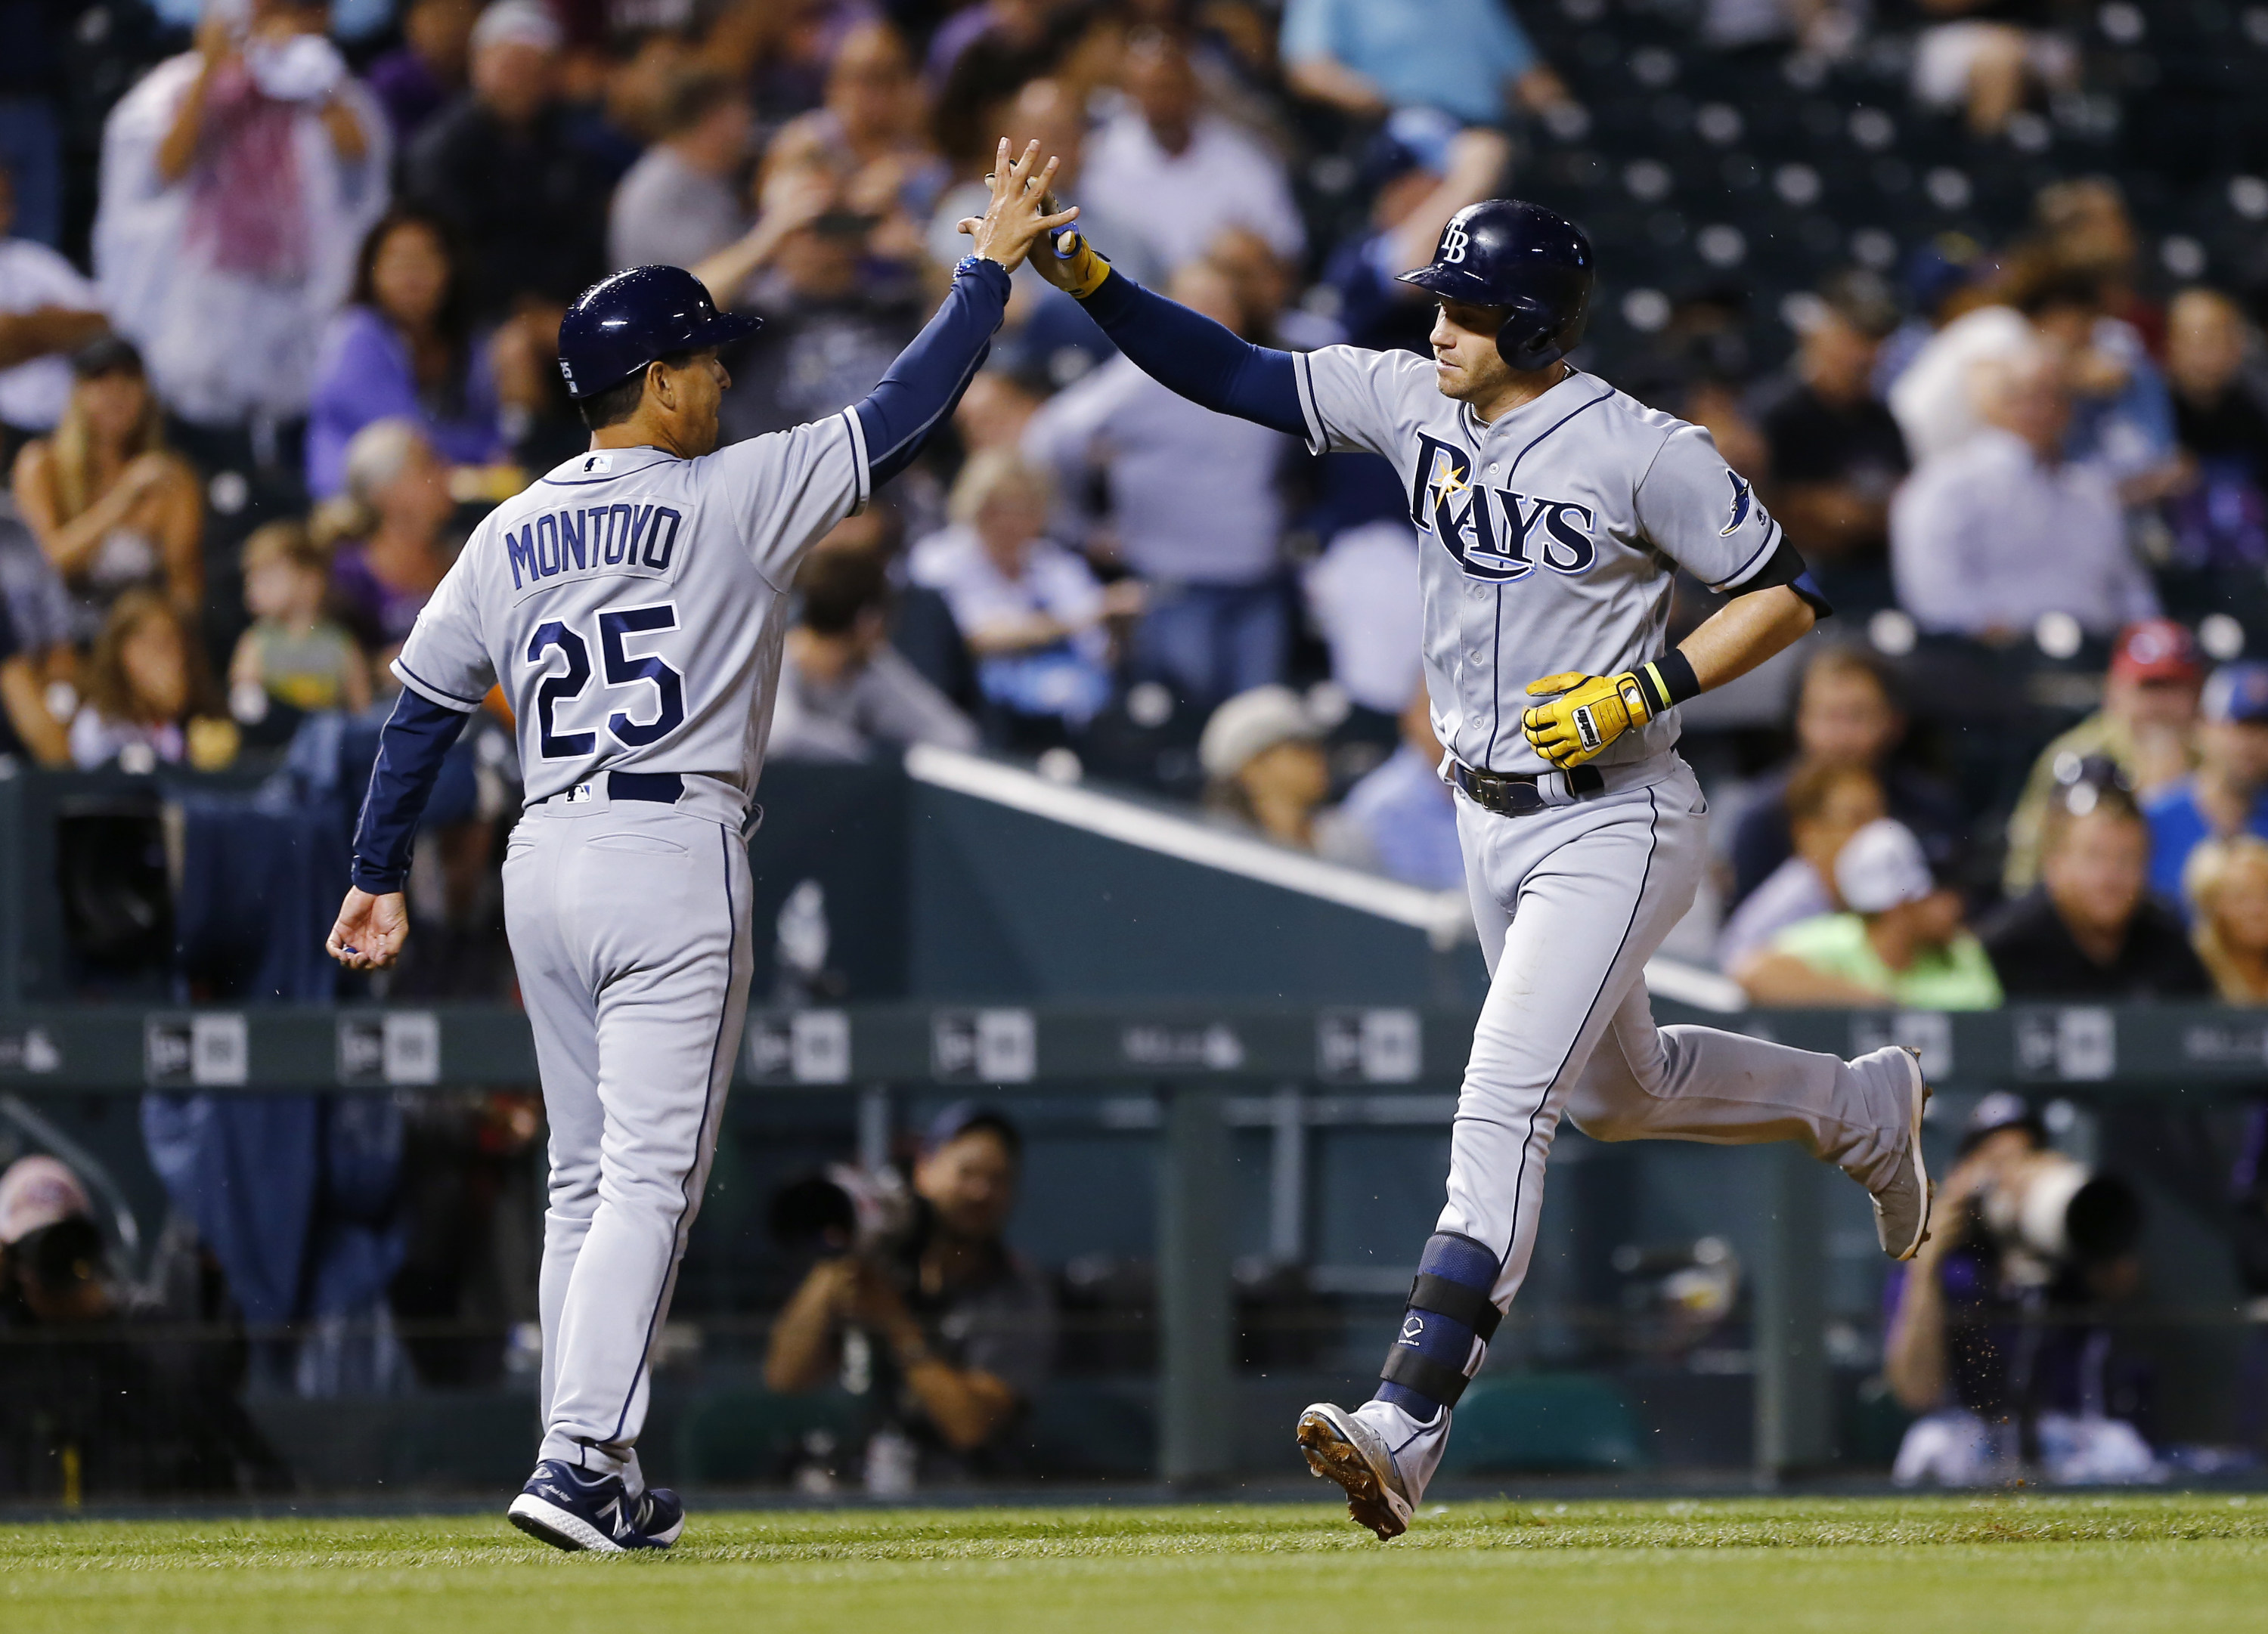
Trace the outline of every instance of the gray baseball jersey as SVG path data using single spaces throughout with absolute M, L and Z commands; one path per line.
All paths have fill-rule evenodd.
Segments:
M 1516 774 L 1549 770 L 1520 731 L 1528 682 L 1562 671 L 1612 675 L 1663 653 L 1675 568 L 1682 565 L 1715 590 L 1737 588 L 1772 558 L 1782 532 L 1742 477 L 1729 469 L 1706 431 L 1648 408 L 1594 377 L 1579 372 L 1491 424 L 1439 391 L 1431 358 L 1336 345 L 1295 357 L 1298 390 L 1314 450 L 1375 452 L 1395 464 L 1418 534 L 1425 608 L 1424 657 L 1436 730 L 1444 747 L 1469 767 Z M 1674 710 L 1616 740 L 1596 761 L 1602 767 L 1639 761 L 1667 750 L 1678 736 Z
M 515 715 L 526 800 L 531 805 L 588 781 L 601 769 L 710 776 L 752 796 L 763 756 L 781 660 L 789 584 L 808 548 L 867 499 L 870 477 L 860 422 L 851 411 L 733 445 L 687 460 L 646 446 L 587 453 L 564 463 L 483 519 L 417 620 L 393 669 L 404 684 L 434 703 L 468 712 L 499 682 Z

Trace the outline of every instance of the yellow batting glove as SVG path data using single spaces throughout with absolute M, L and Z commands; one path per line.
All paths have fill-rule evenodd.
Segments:
M 1560 771 L 1574 769 L 1594 759 L 1628 729 L 1647 723 L 1654 714 L 1646 689 L 1634 672 L 1625 672 L 1609 678 L 1570 672 L 1541 678 L 1525 688 L 1530 696 L 1558 696 L 1550 703 L 1528 710 L 1522 715 L 1523 733 L 1533 748 Z
M 1112 267 L 1094 248 L 1075 224 L 1055 234 L 1049 247 L 1057 263 L 1052 282 L 1082 301 L 1098 290 L 1108 276 Z M 1057 213 L 1057 207 L 1051 196 L 1045 203 L 1049 213 Z

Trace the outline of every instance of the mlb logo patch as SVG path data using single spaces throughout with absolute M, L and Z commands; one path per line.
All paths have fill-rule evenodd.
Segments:
M 566 794 L 566 802 L 570 804 L 588 803 L 593 799 L 593 785 L 587 782 L 572 786 Z

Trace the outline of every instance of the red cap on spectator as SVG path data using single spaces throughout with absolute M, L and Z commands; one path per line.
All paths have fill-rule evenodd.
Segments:
M 2113 677 L 2144 681 L 2159 680 L 2199 681 L 2204 671 L 2191 635 L 2185 626 L 2173 620 L 2161 617 L 2139 621 L 2124 627 L 2117 639 L 2109 670 Z

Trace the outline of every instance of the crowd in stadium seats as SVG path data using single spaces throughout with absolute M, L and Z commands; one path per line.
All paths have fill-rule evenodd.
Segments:
M 0 751 L 48 764 L 216 767 L 277 755 L 307 718 L 386 708 L 389 659 L 482 510 L 582 446 L 552 345 L 564 303 L 612 268 L 669 261 L 768 323 L 729 363 L 726 434 L 748 437 L 836 410 L 872 386 L 938 297 L 994 136 L 1038 136 L 1064 159 L 1057 187 L 1120 268 L 1266 344 L 1424 348 L 1428 307 L 1392 275 L 1423 261 L 1456 207 L 1497 192 L 1535 197 L 1587 224 L 1603 273 L 1583 365 L 1710 430 L 1810 561 L 1839 615 L 1802 652 L 1688 709 L 1687 745 L 1721 808 L 1719 883 L 1689 939 L 1763 997 L 1991 1003 L 2054 968 L 2063 991 L 2268 989 L 2254 841 L 2268 829 L 2268 676 L 2243 658 L 2268 639 L 2268 361 L 2255 325 L 2268 283 L 2268 121 L 2244 86 L 2268 60 L 2262 12 L 2025 0 L 96 0 L 8 11 L 0 32 L 0 394 L 13 497 L 0 522 Z M 947 436 L 810 560 L 773 751 L 841 761 L 915 740 L 1049 756 L 1049 768 L 1189 799 L 1274 839 L 1439 889 L 1458 879 L 1418 689 L 1415 534 L 1389 469 L 1196 409 L 1121 360 L 1074 302 L 1028 275 Z M 493 859 L 492 797 L 447 849 L 454 897 Z M 509 740 L 492 733 L 481 763 L 509 784 Z M 1681 585 L 1677 629 L 1706 614 L 1706 592 Z M 2203 965 L 2136 953 L 2195 940 Z

